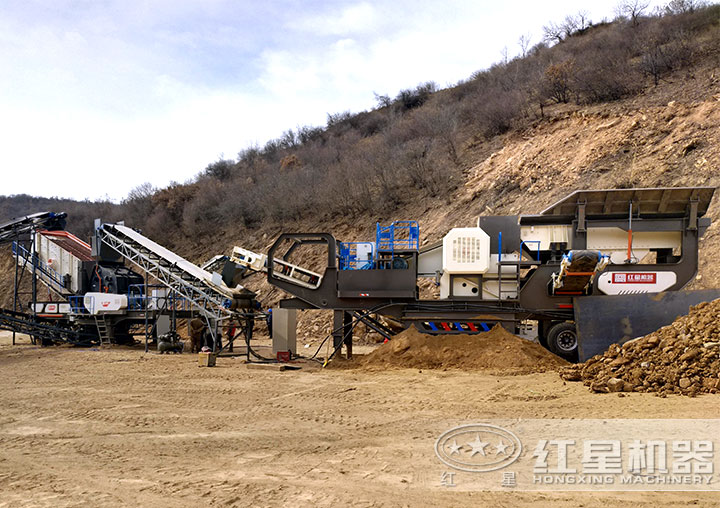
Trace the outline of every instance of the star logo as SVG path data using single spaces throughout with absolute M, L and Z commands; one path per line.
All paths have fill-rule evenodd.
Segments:
M 479 434 L 477 434 L 475 440 L 467 443 L 472 449 L 470 452 L 470 457 L 472 457 L 479 453 L 480 454 L 485 457 L 486 455 L 485 451 L 485 447 L 490 443 L 481 441 Z
M 496 451 L 496 455 L 497 455 L 501 454 L 506 455 L 506 449 L 507 449 L 509 445 L 505 444 L 501 441 L 500 440 L 496 446 L 495 445 Z
M 513 432 L 495 425 L 483 423 L 476 423 L 455 427 L 440 435 L 435 444 L 435 451 L 440 461 L 456 470 L 472 472 L 480 472 L 497 471 L 515 462 L 519 457 L 522 451 L 522 445 L 519 439 Z
M 448 446 L 450 455 L 460 454 L 460 450 L 464 447 L 462 445 L 458 445 L 455 439 L 454 441 L 453 439 L 453 443 Z

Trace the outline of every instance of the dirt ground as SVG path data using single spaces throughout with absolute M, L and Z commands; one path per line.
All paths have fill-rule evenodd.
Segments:
M 480 371 L 398 369 L 383 371 L 324 369 L 306 365 L 302 370 L 279 372 L 247 369 L 240 358 L 219 358 L 217 368 L 198 368 L 195 355 L 162 356 L 131 349 L 36 348 L 26 340 L 12 348 L 4 331 L 0 340 L 0 506 L 361 506 L 495 506 L 611 507 L 633 505 L 639 507 L 680 506 L 718 506 L 719 493 L 463 492 L 439 485 L 444 467 L 434 455 L 433 444 L 440 434 L 453 426 L 494 418 L 716 418 L 720 412 L 720 395 L 657 397 L 651 394 L 593 394 L 579 383 L 564 383 L 555 372 L 510 376 L 493 375 Z

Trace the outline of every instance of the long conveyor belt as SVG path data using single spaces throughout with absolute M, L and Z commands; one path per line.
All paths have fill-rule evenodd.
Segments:
M 222 316 L 232 316 L 237 313 L 236 309 L 249 308 L 256 294 L 243 288 L 228 288 L 221 280 L 213 280 L 212 274 L 158 244 L 134 230 L 121 224 L 112 224 L 106 223 L 97 228 L 96 234 L 99 241 L 109 246 L 123 257 L 154 277 L 161 283 L 182 297 L 187 299 L 204 317 L 217 319 Z
M 99 341 L 97 335 L 89 334 L 64 326 L 51 324 L 44 322 L 40 322 L 33 316 L 29 314 L 0 308 L 0 329 L 6 330 L 29 335 L 43 344 L 59 342 L 65 342 L 78 345 L 90 345 Z
M 4 223 L 0 224 L 0 244 L 6 243 L 15 239 L 20 235 L 27 234 L 34 230 L 45 229 L 63 229 L 65 225 L 65 219 L 67 214 L 63 213 L 45 212 L 38 213 L 12 219 Z

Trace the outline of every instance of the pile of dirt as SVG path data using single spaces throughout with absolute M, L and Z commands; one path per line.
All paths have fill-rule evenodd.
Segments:
M 561 374 L 564 380 L 582 381 L 595 392 L 655 392 L 662 396 L 669 394 L 696 395 L 700 393 L 720 393 L 720 299 L 711 302 L 703 303 L 691 308 L 690 313 L 677 319 L 671 324 L 644 337 L 638 338 L 621 345 L 612 345 L 605 354 L 596 356 L 584 363 L 564 369 Z
M 422 333 L 412 327 L 395 336 L 392 340 L 382 345 L 367 356 L 358 358 L 357 365 L 370 370 L 392 368 L 445 369 L 482 370 L 491 370 L 508 374 L 521 374 L 551 370 L 557 370 L 568 364 L 539 345 L 511 334 L 497 324 L 491 331 L 473 335 L 468 334 L 435 336 Z

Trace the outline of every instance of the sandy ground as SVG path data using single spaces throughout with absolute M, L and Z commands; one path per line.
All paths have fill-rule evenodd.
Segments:
M 561 506 L 718 506 L 720 493 L 461 492 L 439 485 L 444 468 L 432 451 L 437 435 L 456 425 L 492 418 L 716 418 L 720 412 L 720 396 L 660 398 L 650 394 L 594 395 L 579 383 L 565 383 L 554 373 L 498 377 L 481 372 L 397 370 L 381 372 L 308 368 L 283 372 L 248 370 L 240 358 L 219 358 L 217 368 L 198 368 L 195 355 L 162 356 L 129 349 L 34 348 L 27 340 L 12 348 L 7 333 L 0 338 L 0 506 L 382 506 Z

